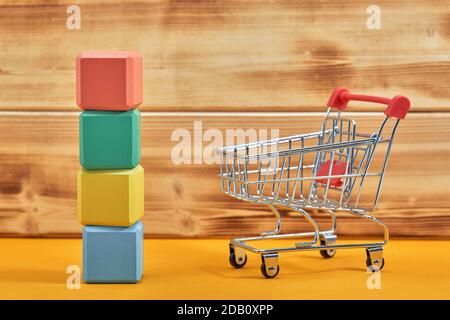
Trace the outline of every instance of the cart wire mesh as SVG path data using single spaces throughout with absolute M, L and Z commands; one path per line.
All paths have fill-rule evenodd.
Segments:
M 334 210 L 369 211 L 376 207 L 387 162 L 398 120 L 394 124 L 388 139 L 383 139 L 381 135 L 387 121 L 387 115 L 383 120 L 379 130 L 371 134 L 357 132 L 356 121 L 343 117 L 340 111 L 335 112 L 329 107 L 320 131 L 275 139 L 225 147 L 217 150 L 220 160 L 221 191 L 235 198 L 260 204 L 281 205 L 294 210 L 301 208 L 314 208 Z M 385 156 L 383 166 L 370 169 L 377 145 L 387 143 L 387 148 L 380 150 Z M 372 196 L 361 201 L 365 183 L 375 179 L 376 191 Z

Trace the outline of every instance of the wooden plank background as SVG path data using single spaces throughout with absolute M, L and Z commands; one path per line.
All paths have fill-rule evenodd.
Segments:
M 139 50 L 144 56 L 145 76 L 142 133 L 143 137 L 142 164 L 146 170 L 146 211 L 144 221 L 147 235 L 196 237 L 254 233 L 272 227 L 273 221 L 269 212 L 263 208 L 233 200 L 220 193 L 217 165 L 175 165 L 169 156 L 175 143 L 170 138 L 173 131 L 180 128 L 192 129 L 194 121 L 202 121 L 204 129 L 251 128 L 279 129 L 280 136 L 317 130 L 328 95 L 334 87 L 345 86 L 356 92 L 389 96 L 404 94 L 412 99 L 412 112 L 400 126 L 377 215 L 387 223 L 394 236 L 450 237 L 450 2 L 444 0 L 380 1 L 382 29 L 367 30 L 367 1 L 237 0 L 211 1 L 76 1 L 81 9 L 81 30 L 67 30 L 66 23 L 68 1 L 0 1 L 0 236 L 79 236 L 81 230 L 76 218 L 76 172 L 78 168 L 78 109 L 75 104 L 75 57 L 81 50 Z M 355 219 L 343 216 L 339 230 L 342 234 L 359 236 L 376 234 L 376 229 Z M 374 111 L 355 115 L 364 130 L 378 119 L 379 107 L 360 104 L 353 107 L 354 111 Z M 290 212 L 282 212 L 287 221 L 286 231 L 303 230 L 307 226 Z M 327 222 L 318 212 L 320 222 Z
M 449 0 L 375 1 L 381 9 L 382 26 L 381 30 L 368 30 L 366 26 L 367 8 L 372 2 L 363 1 L 317 0 L 263 0 L 119 1 L 77 1 L 81 10 L 81 30 L 66 30 L 66 8 L 72 1 L 15 1 L 0 1 L 0 75 L 1 109 L 54 109 L 77 110 L 74 101 L 74 58 L 79 51 L 94 49 L 117 50 L 139 50 L 144 56 L 145 78 L 145 92 L 143 110 L 191 110 L 290 111 L 323 110 L 324 98 L 334 86 L 343 85 L 358 91 L 391 96 L 400 93 L 413 97 L 415 111 L 450 110 L 450 4 Z
M 184 113 L 162 114 L 144 113 L 142 123 L 142 164 L 145 169 L 146 188 L 145 192 L 146 210 L 144 221 L 147 234 L 162 236 L 221 236 L 231 234 L 243 234 L 272 228 L 273 221 L 268 209 L 232 199 L 221 193 L 217 165 L 175 165 L 170 156 L 172 149 L 178 142 L 171 141 L 171 133 L 176 129 L 183 128 L 193 133 L 194 121 L 202 121 L 203 131 L 212 128 L 246 129 L 255 127 L 279 130 L 280 135 L 295 134 L 300 128 L 307 132 L 315 130 L 320 125 L 321 114 L 293 114 L 287 117 L 285 113 L 271 113 L 249 114 L 238 118 L 234 115 L 201 113 L 188 115 Z M 0 230 L 3 234 L 39 236 L 46 235 L 74 235 L 79 233 L 80 227 L 76 219 L 76 173 L 79 168 L 78 157 L 78 117 L 76 113 L 46 113 L 26 114 L 4 113 L 0 119 L 0 137 L 14 136 L 14 139 L 2 139 L 0 146 L 2 153 L 2 174 L 0 178 Z M 425 235 L 450 235 L 449 225 L 450 221 L 449 211 L 450 163 L 450 113 L 410 114 L 400 127 L 386 178 L 382 197 L 377 216 L 383 218 L 391 228 L 394 235 L 416 236 Z M 373 233 L 378 231 L 366 222 L 344 216 L 340 228 L 341 233 L 356 235 Z M 362 130 L 373 127 L 379 123 L 380 117 L 369 113 L 355 116 Z M 284 213 L 289 222 L 286 230 L 303 229 L 306 225 L 292 214 Z

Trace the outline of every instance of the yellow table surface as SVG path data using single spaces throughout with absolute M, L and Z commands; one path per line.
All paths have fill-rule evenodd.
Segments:
M 69 290 L 66 286 L 67 266 L 82 264 L 81 239 L 0 239 L 1 256 L 0 263 L 0 299 L 7 299 L 279 299 L 450 299 L 450 241 L 418 240 L 392 240 L 385 249 L 386 266 L 381 273 L 381 289 L 368 290 L 366 283 L 370 274 L 365 271 L 365 249 L 339 250 L 334 258 L 325 260 L 315 251 L 287 253 L 280 256 L 280 273 L 276 279 L 264 279 L 260 272 L 260 256 L 249 252 L 247 265 L 242 269 L 233 269 L 228 263 L 228 240 L 179 240 L 145 239 L 144 276 L 140 284 L 81 284 L 80 290 Z M 269 244 L 291 245 L 293 240 L 280 240 Z

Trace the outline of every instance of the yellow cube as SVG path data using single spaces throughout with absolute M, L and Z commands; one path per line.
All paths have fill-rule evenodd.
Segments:
M 130 170 L 87 170 L 83 169 L 78 172 L 78 218 L 81 224 L 86 225 L 115 226 L 129 226 L 133 224 L 143 216 L 144 212 L 144 169 L 139 165 Z

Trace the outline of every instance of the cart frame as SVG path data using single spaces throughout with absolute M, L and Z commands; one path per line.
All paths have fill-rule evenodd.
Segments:
M 216 151 L 221 158 L 220 168 L 221 190 L 228 195 L 244 201 L 266 205 L 271 209 L 276 218 L 275 228 L 258 236 L 231 239 L 229 246 L 229 262 L 235 268 L 242 268 L 247 262 L 246 250 L 262 255 L 261 272 L 267 278 L 273 278 L 278 275 L 280 268 L 278 262 L 279 253 L 308 250 L 319 250 L 324 259 L 333 257 L 338 249 L 366 248 L 366 265 L 369 271 L 381 271 L 384 265 L 383 249 L 389 240 L 389 230 L 383 222 L 368 213 L 377 206 L 394 136 L 400 120 L 404 119 L 410 107 L 409 99 L 400 95 L 391 99 L 365 95 L 351 94 L 347 89 L 339 88 L 334 90 L 328 102 L 328 108 L 320 131 L 305 134 L 220 148 Z M 337 237 L 336 230 L 337 224 L 336 211 L 343 211 L 375 223 L 383 229 L 383 240 L 375 242 L 343 244 L 336 244 Z M 347 108 L 348 102 L 353 100 L 386 104 L 385 117 L 376 133 L 370 134 L 357 133 L 356 121 L 341 116 L 342 111 Z M 312 232 L 293 233 L 281 234 L 282 220 L 277 206 L 289 208 L 303 216 L 313 228 Z M 250 245 L 249 242 L 285 238 L 313 238 L 308 241 L 296 242 L 294 246 L 265 249 Z M 331 226 L 330 230 L 320 231 L 315 219 L 304 209 L 317 209 L 326 211 L 331 216 Z M 359 204 L 366 180 L 372 178 L 378 179 L 375 196 L 365 207 Z M 375 172 L 370 172 L 372 161 L 377 145 L 387 143 L 385 157 L 380 169 Z M 386 124 L 392 118 L 396 118 L 389 135 L 389 139 L 383 139 L 382 134 Z M 311 146 L 305 144 L 317 139 L 317 143 Z

